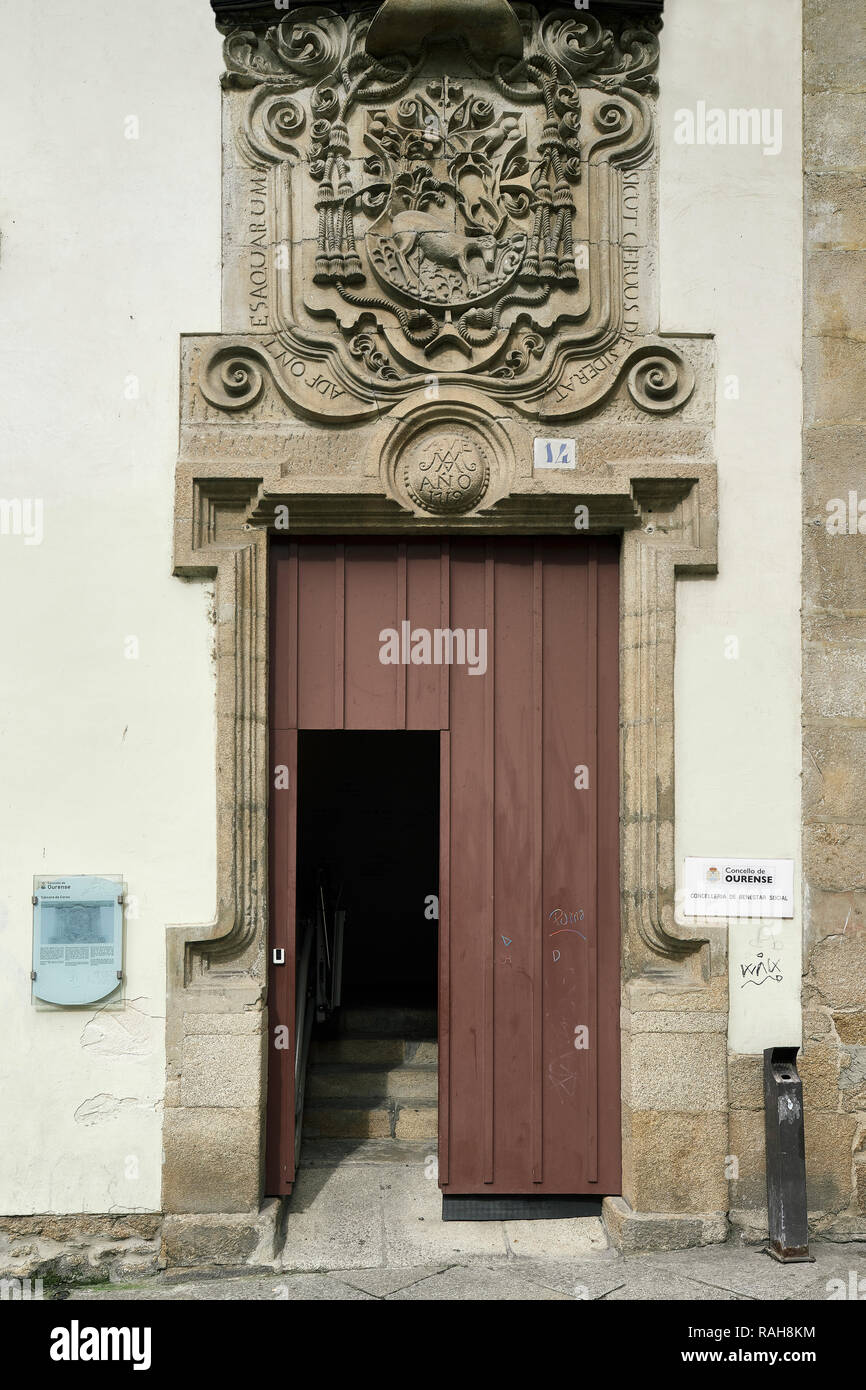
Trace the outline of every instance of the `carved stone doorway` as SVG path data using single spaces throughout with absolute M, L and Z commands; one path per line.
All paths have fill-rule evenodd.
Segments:
M 622 1243 L 718 1240 L 727 1207 L 726 938 L 722 929 L 696 940 L 675 922 L 673 691 L 677 581 L 716 573 L 715 355 L 706 336 L 662 332 L 658 312 L 655 124 L 661 0 L 599 6 L 599 14 L 496 0 L 391 0 L 362 10 L 340 3 L 278 18 L 265 0 L 213 0 L 225 36 L 223 332 L 183 339 L 175 573 L 214 582 L 217 632 L 218 908 L 213 922 L 169 929 L 164 1203 L 169 1257 L 214 1228 L 258 1233 L 263 1182 L 268 1011 L 268 804 L 273 771 L 268 750 L 268 537 L 385 535 L 410 540 L 620 536 L 619 707 L 623 1198 L 608 1210 L 610 1228 Z

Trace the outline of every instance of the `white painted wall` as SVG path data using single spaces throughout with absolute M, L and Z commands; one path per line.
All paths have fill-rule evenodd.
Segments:
M 26 546 L 23 536 L 0 536 L 0 1134 L 0 1213 L 149 1210 L 160 1207 L 166 923 L 208 920 L 214 912 L 215 860 L 213 683 L 207 589 L 170 577 L 174 469 L 177 450 L 179 334 L 219 329 L 220 177 L 220 44 L 205 2 L 90 0 L 55 0 L 50 11 L 0 0 L 0 26 L 7 58 L 0 98 L 0 282 L 3 403 L 0 422 L 0 497 L 43 500 L 44 542 Z M 40 1012 L 30 1002 L 32 876 L 51 873 L 123 873 L 140 915 L 128 923 L 127 1007 L 119 1012 Z M 126 117 L 139 118 L 140 139 L 125 139 Z M 130 635 L 141 644 L 137 661 L 124 658 Z M 125 396 L 129 376 L 138 377 L 139 399 Z
M 710 855 L 794 858 L 799 897 L 800 772 L 801 262 L 801 3 L 789 0 L 667 0 L 660 80 L 661 217 L 660 230 L 661 316 L 665 331 L 708 331 L 716 335 L 719 373 L 717 447 L 720 481 L 720 574 L 714 579 L 682 581 L 678 587 L 676 708 L 677 858 L 681 875 L 684 857 Z M 793 923 L 738 922 L 730 925 L 731 1010 L 729 1046 L 747 1052 L 800 1041 L 800 902 Z M 679 145 L 674 138 L 677 110 L 696 107 L 701 100 L 710 108 L 765 108 L 782 111 L 782 152 L 765 157 L 761 147 Z M 783 983 L 743 990 L 739 965 L 765 947 L 781 958 Z M 739 399 L 725 399 L 726 377 L 738 377 Z M 728 637 L 739 642 L 738 659 L 725 657 Z
M 10 0 L 0 0 L 0 29 L 13 48 L 0 97 L 0 295 L 3 303 L 0 498 L 43 499 L 44 540 L 29 547 L 21 536 L 0 537 L 3 649 L 0 677 L 0 1126 L 0 1209 L 3 1213 L 149 1210 L 159 1208 L 165 925 L 210 919 L 215 902 L 213 689 L 207 590 L 170 577 L 172 490 L 177 434 L 179 334 L 219 330 L 220 46 L 204 0 L 90 0 L 85 22 L 77 0 L 55 0 L 50 23 Z M 722 513 L 720 578 L 678 586 L 678 854 L 797 856 L 799 839 L 800 5 L 792 0 L 668 0 L 661 78 L 661 272 L 663 329 L 715 332 L 720 366 L 718 437 Z M 141 914 L 128 925 L 128 1006 L 120 1011 L 41 1012 L 30 1005 L 31 886 L 34 873 L 123 872 Z M 776 159 L 750 148 L 690 148 L 673 143 L 674 112 L 698 102 L 782 108 L 785 145 Z M 735 986 L 731 1043 L 739 1051 L 797 1039 L 799 1020 L 792 1007 L 799 960 L 799 924 L 781 930 L 788 975 L 772 1030 L 746 1016 Z M 734 926 L 732 967 L 756 930 Z M 724 378 L 739 377 L 740 400 L 724 400 Z M 125 139 L 126 117 L 140 118 L 140 139 Z M 726 637 L 740 640 L 739 660 L 724 659 Z M 135 636 L 140 658 L 125 659 L 125 641 Z M 139 378 L 139 399 L 125 395 L 129 376 Z

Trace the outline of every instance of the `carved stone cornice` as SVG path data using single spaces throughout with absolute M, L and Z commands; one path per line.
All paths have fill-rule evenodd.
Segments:
M 209 0 L 219 29 L 240 25 L 255 25 L 267 27 L 273 24 L 275 19 L 275 0 Z M 594 11 L 604 11 L 619 10 L 629 15 L 662 14 L 664 7 L 664 0 L 593 0 L 592 7 Z M 356 0 L 335 0 L 332 7 L 337 10 L 348 12 L 359 8 Z M 562 0 L 540 0 L 537 7 L 542 11 L 561 6 Z M 461 0 L 468 7 L 472 0 Z

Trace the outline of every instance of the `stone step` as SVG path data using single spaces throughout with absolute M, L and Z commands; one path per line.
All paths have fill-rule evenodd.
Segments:
M 306 1095 L 312 1100 L 338 1098 L 373 1104 L 383 1100 L 402 1101 L 409 1104 L 436 1102 L 438 1093 L 437 1068 L 402 1065 L 373 1067 L 347 1063 L 337 1064 L 313 1064 L 308 1071 Z
M 393 1115 L 391 1106 L 381 1106 L 372 1108 L 348 1102 L 332 1101 L 307 1101 L 304 1106 L 303 1125 L 303 1138 L 361 1139 L 388 1138 L 393 1136 Z
M 393 1138 L 377 1139 L 345 1139 L 317 1138 L 308 1139 L 303 1139 L 300 1163 L 300 1167 L 333 1169 L 347 1165 L 385 1164 L 429 1168 L 435 1175 L 436 1142 L 427 1140 L 408 1141 Z
M 382 1139 L 393 1138 L 412 1141 L 435 1140 L 438 1134 L 438 1109 L 435 1103 L 419 1103 L 405 1106 L 394 1100 L 368 1105 L 345 1099 L 329 1098 L 307 1101 L 304 1108 L 303 1133 L 305 1141 L 319 1139 Z
M 436 1010 L 383 1005 L 341 1009 L 338 1016 L 338 1026 L 342 1034 L 352 1036 L 364 1036 L 378 1039 L 423 1040 L 434 1040 L 437 1035 L 437 1017 Z
M 371 1065 L 412 1063 L 418 1065 L 436 1065 L 438 1061 L 438 1044 L 432 1040 L 416 1040 L 387 1037 L 378 1038 L 365 1035 L 357 1036 L 343 1034 L 333 1039 L 314 1039 L 311 1045 L 310 1059 L 313 1064 L 351 1063 Z
M 438 1105 L 399 1106 L 396 1113 L 394 1134 L 396 1139 L 413 1141 L 424 1140 L 436 1140 L 438 1136 Z

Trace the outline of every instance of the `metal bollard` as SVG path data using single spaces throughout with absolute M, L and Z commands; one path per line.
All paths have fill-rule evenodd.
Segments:
M 769 1231 L 768 1253 L 781 1262 L 811 1262 L 815 1258 L 809 1255 L 802 1083 L 796 1065 L 798 1047 L 764 1049 L 764 1080 L 766 1159 Z

